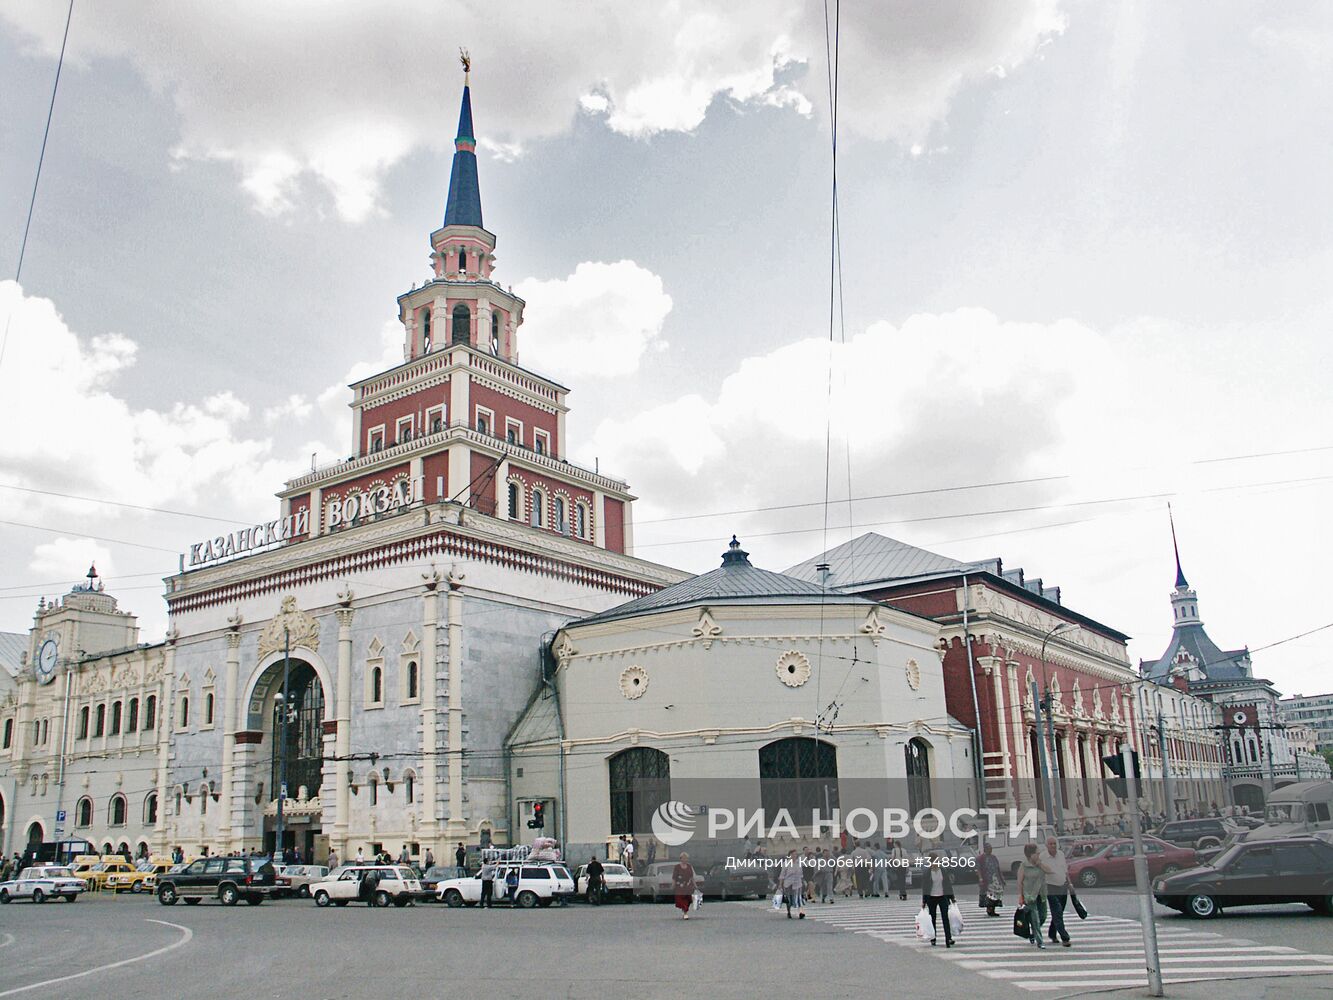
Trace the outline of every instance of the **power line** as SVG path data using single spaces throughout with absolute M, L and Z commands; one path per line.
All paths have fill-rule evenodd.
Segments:
M 70 27 L 74 0 L 70 0 L 51 96 L 40 149 L 39 158 L 31 192 L 29 205 L 14 277 L 16 289 L 19 284 L 41 175 L 47 146 Z M 3 337 L 0 337 L 0 365 L 3 364 L 13 313 L 11 308 L 6 319 Z

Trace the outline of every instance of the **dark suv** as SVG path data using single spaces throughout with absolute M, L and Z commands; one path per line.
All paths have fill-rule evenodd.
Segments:
M 1155 832 L 1155 836 L 1176 846 L 1193 848 L 1200 850 L 1219 846 L 1235 833 L 1239 832 L 1239 828 L 1220 817 L 1167 822 Z
M 248 905 L 258 905 L 272 893 L 276 883 L 275 869 L 268 859 L 260 857 L 230 856 L 216 856 L 203 858 L 158 876 L 157 891 L 159 902 L 164 905 L 174 905 L 178 899 L 184 899 L 188 906 L 198 904 L 203 898 L 215 896 L 224 905 L 235 905 L 243 898 Z

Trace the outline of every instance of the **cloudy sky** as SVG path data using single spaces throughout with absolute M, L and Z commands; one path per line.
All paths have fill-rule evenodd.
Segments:
M 350 451 L 346 382 L 402 360 L 394 297 L 427 275 L 427 236 L 442 218 L 460 86 L 457 47 L 471 49 L 483 203 L 505 280 L 529 301 L 520 359 L 572 386 L 571 457 L 628 479 L 637 492 L 638 555 L 691 570 L 708 570 L 734 531 L 762 566 L 780 569 L 866 529 L 963 558 L 996 557 L 1063 587 L 1066 603 L 1133 636 L 1132 657 L 1156 657 L 1170 634 L 1168 498 L 1206 624 L 1220 645 L 1258 648 L 1329 623 L 1318 582 L 1333 553 L 1326 520 L 1333 494 L 1333 410 L 1327 385 L 1333 345 L 1333 8 L 1321 3 L 1103 4 L 1046 0 L 848 4 L 841 23 L 838 158 L 845 310 L 829 342 L 829 79 L 820 3 L 681 0 L 662 4 L 439 3 L 236 3 L 77 5 L 21 283 L 0 282 L 0 316 L 10 327 L 0 370 L 0 629 L 27 630 L 38 596 L 61 593 L 94 559 L 152 640 L 166 627 L 160 581 L 189 542 L 272 511 L 283 479 Z M 0 6 L 0 276 L 13 277 L 63 25 L 64 5 L 42 1 Z M 1287 691 L 1330 690 L 1328 631 L 1256 653 L 1258 669 Z

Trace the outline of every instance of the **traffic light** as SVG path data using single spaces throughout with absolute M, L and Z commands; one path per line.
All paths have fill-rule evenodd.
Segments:
M 543 829 L 545 825 L 545 819 L 544 812 L 545 808 L 544 803 L 540 802 L 533 803 L 533 812 L 532 817 L 527 824 L 528 828 L 535 829 Z
M 1119 752 L 1102 757 L 1103 767 L 1115 776 L 1106 780 L 1106 784 L 1117 797 L 1123 800 L 1128 800 L 1129 796 L 1124 768 L 1124 760 Z M 1131 757 L 1133 773 L 1137 787 L 1141 779 L 1139 757 L 1136 751 L 1131 751 Z

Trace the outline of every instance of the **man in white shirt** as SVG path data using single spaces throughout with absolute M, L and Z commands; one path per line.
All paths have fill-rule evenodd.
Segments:
M 1064 914 L 1068 899 L 1068 894 L 1071 889 L 1067 857 L 1059 848 L 1056 838 L 1050 836 L 1046 843 L 1046 852 L 1040 856 L 1040 864 L 1046 873 L 1045 877 L 1048 901 L 1051 914 L 1048 935 L 1051 942 L 1060 941 L 1064 947 L 1071 947 L 1070 936 L 1064 924 Z

